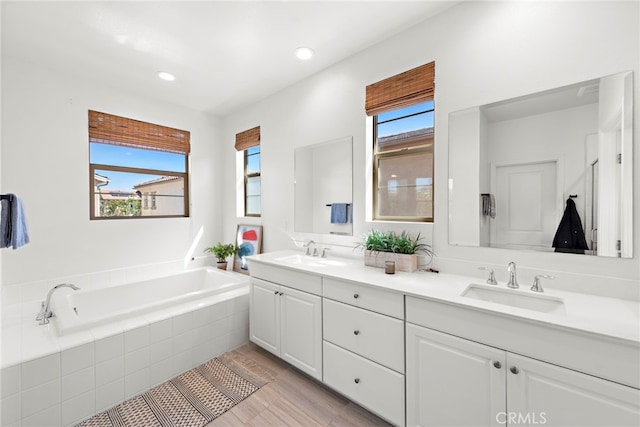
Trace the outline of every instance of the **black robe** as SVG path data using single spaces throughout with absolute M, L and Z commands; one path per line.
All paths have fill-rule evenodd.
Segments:
M 577 211 L 575 203 L 570 197 L 566 202 L 566 208 L 555 235 L 552 246 L 555 248 L 555 252 L 560 252 L 584 254 L 584 251 L 589 249 L 586 241 L 582 225 L 581 220 Z

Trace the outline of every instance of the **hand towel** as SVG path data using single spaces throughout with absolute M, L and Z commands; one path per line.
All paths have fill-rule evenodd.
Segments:
M 5 248 L 12 247 L 14 250 L 29 243 L 29 238 L 24 210 L 20 199 L 13 194 L 8 194 L 6 199 L 2 199 L 1 207 L 2 211 L 0 217 L 0 247 Z
M 332 203 L 331 208 L 331 224 L 346 224 L 350 222 L 349 219 L 350 219 L 348 209 L 349 211 L 349 204 L 345 203 Z

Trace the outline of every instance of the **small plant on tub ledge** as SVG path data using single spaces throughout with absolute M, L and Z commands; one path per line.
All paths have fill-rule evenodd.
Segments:
M 386 261 L 390 260 L 395 261 L 397 270 L 412 272 L 417 270 L 417 255 L 422 252 L 430 258 L 434 255 L 431 248 L 428 244 L 420 242 L 421 238 L 420 233 L 414 238 L 405 231 L 398 235 L 395 231 L 389 231 L 385 232 L 376 230 L 371 230 L 363 239 L 362 243 L 357 246 L 364 248 L 364 259 L 365 265 L 379 267 L 384 267 Z
M 225 270 L 227 269 L 227 261 L 226 261 L 228 257 L 235 254 L 237 250 L 233 244 L 223 244 L 219 242 L 214 246 L 203 249 L 206 252 L 212 253 L 217 259 L 217 268 Z

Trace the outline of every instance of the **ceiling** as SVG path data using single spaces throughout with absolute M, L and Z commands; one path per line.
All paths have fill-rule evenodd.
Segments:
M 184 1 L 92 2 L 88 1 L 50 2 L 12 1 L 2 0 L 2 56 L 14 56 L 28 61 L 39 67 L 98 81 L 109 87 L 223 116 L 247 106 L 455 5 L 459 1 L 285 1 Z M 310 46 L 316 53 L 310 61 L 299 61 L 293 52 L 300 46 Z M 161 81 L 155 74 L 161 70 L 175 74 L 176 80 L 172 82 Z

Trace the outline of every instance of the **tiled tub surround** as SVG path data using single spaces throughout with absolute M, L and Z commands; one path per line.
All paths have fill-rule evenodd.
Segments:
M 160 302 L 158 310 L 120 316 L 109 323 L 89 322 L 82 328 L 75 324 L 62 335 L 58 334 L 55 316 L 49 325 L 40 326 L 34 319 L 48 288 L 34 300 L 16 299 L 16 288 L 5 291 L 3 300 L 2 367 L 2 426 L 64 426 L 71 425 L 127 399 L 248 341 L 248 282 L 246 276 L 233 273 L 219 272 L 237 282 L 233 285 L 223 285 L 224 290 L 207 292 L 198 299 L 175 302 L 169 307 Z M 120 284 L 102 282 L 93 276 L 80 276 L 65 280 L 74 283 L 87 293 L 106 288 L 115 289 Z M 138 273 L 121 271 L 109 277 L 135 277 L 142 280 Z M 37 294 L 29 286 L 42 288 L 40 284 L 26 284 L 21 295 Z M 198 292 L 191 288 L 183 290 L 185 294 Z M 63 281 L 51 281 L 49 288 Z M 150 275 L 166 270 L 156 268 Z M 62 293 L 63 301 L 70 294 Z M 214 268 L 210 274 L 218 274 Z

